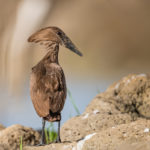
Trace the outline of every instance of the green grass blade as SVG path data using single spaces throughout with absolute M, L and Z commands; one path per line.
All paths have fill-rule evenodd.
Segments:
M 49 144 L 48 135 L 46 127 L 44 131 L 45 132 L 46 144 Z
M 20 150 L 23 150 L 22 137 L 21 135 L 20 142 Z
M 50 143 L 56 140 L 57 138 L 57 133 L 55 132 L 53 123 L 50 123 L 50 124 L 48 128 L 48 139 L 49 143 Z
M 77 114 L 80 115 L 80 112 L 77 106 L 76 105 L 74 100 L 69 89 L 67 89 L 67 94 L 68 92 L 69 99 L 71 102 Z
M 48 128 L 48 141 L 51 142 L 50 134 L 51 132 L 50 128 L 51 124 L 51 122 Z

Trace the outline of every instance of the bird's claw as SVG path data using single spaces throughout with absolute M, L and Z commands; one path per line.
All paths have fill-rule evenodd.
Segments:
M 46 144 L 41 143 L 36 145 L 34 146 L 45 146 Z

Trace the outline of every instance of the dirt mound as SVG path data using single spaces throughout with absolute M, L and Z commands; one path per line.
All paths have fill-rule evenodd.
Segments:
M 35 131 L 31 128 L 29 128 L 19 125 L 14 125 L 12 126 L 11 126 L 0 131 L 0 150 L 2 149 L 3 150 L 19 150 L 19 147 L 21 142 L 21 138 L 22 136 L 22 141 L 23 145 L 34 145 L 39 143 L 40 137 L 39 133 Z

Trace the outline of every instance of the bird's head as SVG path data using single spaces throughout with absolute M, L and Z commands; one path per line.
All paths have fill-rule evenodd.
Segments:
M 38 31 L 33 34 L 28 38 L 28 42 L 31 42 L 40 43 L 48 47 L 49 47 L 54 43 L 62 45 L 74 52 L 80 56 L 82 56 L 82 54 L 76 47 L 70 39 L 66 35 L 62 30 L 57 27 L 47 27 L 45 28 L 44 28 Z

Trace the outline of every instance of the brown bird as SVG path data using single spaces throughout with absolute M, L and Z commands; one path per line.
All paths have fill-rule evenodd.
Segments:
M 57 121 L 58 123 L 58 135 L 57 142 L 61 142 L 60 137 L 60 128 L 61 112 L 64 106 L 65 101 L 66 97 L 66 84 L 64 72 L 59 64 L 58 60 L 59 44 L 64 46 L 74 52 L 80 56 L 82 56 L 82 54 L 65 34 L 62 30 L 57 27 L 47 27 L 38 31 L 32 35 L 28 38 L 28 42 L 32 42 L 39 43 L 45 46 L 48 51 L 47 53 L 39 63 L 32 68 L 32 71 L 30 81 L 30 93 L 32 101 L 32 102 L 37 113 L 41 118 L 42 116 L 42 139 L 41 144 L 44 144 L 44 133 L 45 123 L 46 121 L 53 122 Z

